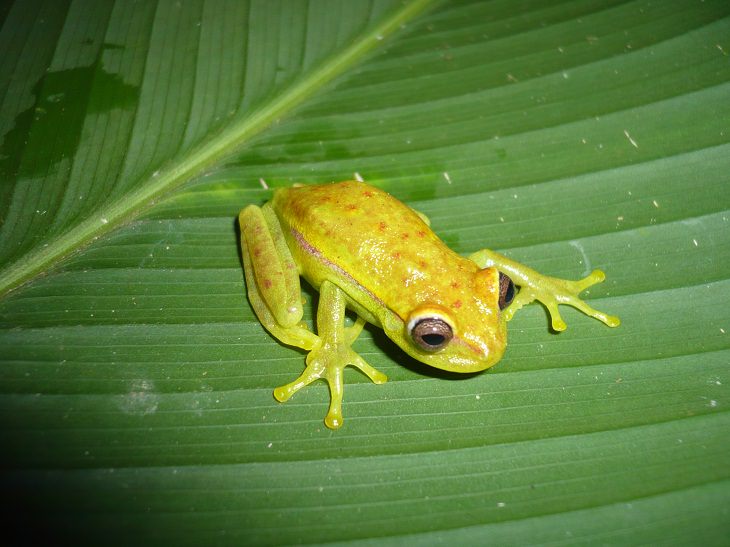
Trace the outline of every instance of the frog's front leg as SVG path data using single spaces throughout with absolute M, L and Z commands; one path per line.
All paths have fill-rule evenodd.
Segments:
M 511 278 L 514 283 L 521 288 L 511 304 L 504 312 L 505 318 L 509 321 L 517 310 L 537 299 L 544 304 L 550 313 L 553 330 L 562 331 L 566 329 L 566 324 L 560 315 L 558 308 L 558 304 L 566 304 L 574 307 L 591 317 L 598 319 L 610 327 L 617 327 L 620 323 L 619 318 L 596 310 L 579 298 L 579 294 L 587 288 L 605 279 L 605 274 L 600 270 L 595 270 L 583 279 L 575 281 L 561 279 L 543 275 L 532 269 L 491 250 L 485 249 L 472 254 L 469 258 L 481 268 L 494 267 Z
M 295 381 L 275 389 L 274 395 L 277 400 L 284 402 L 300 389 L 318 379 L 324 379 L 329 385 L 331 400 L 325 423 L 331 429 L 339 428 L 342 424 L 343 374 L 344 368 L 349 365 L 356 367 L 364 373 L 376 384 L 384 383 L 388 377 L 368 364 L 356 353 L 350 347 L 361 331 L 364 323 L 360 317 L 352 327 L 344 327 L 346 302 L 345 293 L 331 281 L 324 281 L 320 287 L 320 296 L 317 314 L 317 327 L 319 342 L 311 350 L 306 359 L 306 369 Z

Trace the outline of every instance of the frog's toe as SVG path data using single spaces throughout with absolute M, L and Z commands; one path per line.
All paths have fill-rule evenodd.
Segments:
M 543 302 L 546 307 L 547 308 L 551 318 L 551 326 L 554 331 L 561 332 L 567 329 L 567 325 L 560 314 L 558 307 L 558 303 L 553 299 L 551 299 Z
M 574 304 L 572 305 L 587 315 L 596 319 L 602 322 L 609 327 L 618 327 L 620 324 L 620 319 L 616 316 L 609 315 L 593 308 L 580 299 Z
M 618 317 L 609 315 L 594 308 L 589 305 L 578 296 L 581 292 L 587 288 L 605 280 L 605 275 L 603 271 L 599 270 L 594 270 L 591 274 L 580 280 L 575 282 L 570 294 L 563 295 L 562 302 L 572 306 L 579 310 L 585 314 L 598 320 L 610 327 L 616 327 L 620 325 L 620 320 Z
M 601 316 L 595 316 L 605 324 L 610 327 L 614 328 L 620 326 L 621 322 L 619 317 L 605 314 L 598 312 Z
M 295 393 L 323 376 L 323 367 L 308 364 L 304 371 L 297 379 L 290 383 L 275 388 L 273 394 L 276 400 L 280 402 L 285 402 L 291 398 Z
M 341 427 L 343 423 L 342 406 L 342 400 L 337 401 L 333 398 L 331 401 L 329 409 L 327 414 L 324 420 L 325 424 L 328 428 L 333 430 L 337 429 Z
M 531 291 L 527 288 L 521 288 L 512 302 L 502 313 L 505 321 L 509 321 L 513 318 L 514 314 L 526 305 L 532 302 L 536 297 L 533 291 Z
M 387 376 L 370 365 L 360 356 L 353 352 L 352 355 L 350 364 L 362 371 L 374 384 L 382 384 L 386 382 L 388 378 Z
M 575 286 L 574 291 L 576 295 L 578 294 L 587 288 L 596 284 L 603 282 L 606 278 L 605 273 L 601 270 L 597 269 L 592 271 L 589 275 L 578 281 L 574 282 Z
M 344 421 L 342 411 L 342 407 L 344 387 L 343 373 L 345 367 L 349 365 L 359 369 L 370 378 L 370 380 L 377 384 L 381 384 L 387 381 L 387 376 L 370 365 L 361 357 L 356 353 L 348 348 L 339 358 L 332 360 L 327 368 L 327 372 L 323 376 L 328 383 L 330 394 L 330 403 L 328 412 L 325 418 L 325 425 L 331 429 L 338 429 Z
M 344 387 L 343 373 L 346 366 L 350 365 L 359 369 L 364 373 L 376 384 L 382 384 L 387 380 L 387 376 L 379 372 L 347 346 L 326 344 L 311 350 L 306 359 L 306 369 L 294 382 L 275 388 L 273 395 L 280 402 L 284 402 L 301 389 L 318 379 L 322 379 L 327 382 L 330 393 L 330 403 L 325 422 L 328 428 L 335 429 L 341 427 L 343 421 L 342 407 Z
M 292 384 L 286 384 L 288 385 L 280 386 L 274 389 L 273 394 L 274 398 L 278 401 L 283 403 L 287 401 L 297 390 L 292 388 Z

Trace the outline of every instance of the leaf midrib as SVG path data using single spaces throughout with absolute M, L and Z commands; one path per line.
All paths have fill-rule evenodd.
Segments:
M 189 154 L 148 177 L 144 182 L 115 202 L 97 208 L 90 216 L 59 236 L 35 248 L 0 271 L 0 297 L 39 276 L 73 253 L 135 218 L 153 206 L 163 195 L 176 189 L 189 180 L 209 170 L 239 150 L 243 145 L 275 122 L 288 115 L 303 102 L 359 61 L 372 50 L 383 44 L 389 36 L 401 29 L 408 22 L 439 1 L 437 0 L 415 0 L 394 12 L 381 23 L 363 34 L 348 47 L 331 57 L 309 75 L 295 83 L 247 117 L 239 119 L 213 137 L 203 142 Z

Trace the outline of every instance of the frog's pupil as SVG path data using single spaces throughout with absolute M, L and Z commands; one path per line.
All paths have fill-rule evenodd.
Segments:
M 448 343 L 453 338 L 453 332 L 450 326 L 446 322 L 439 318 L 426 318 L 419 321 L 414 326 L 410 334 L 415 343 L 424 350 L 429 351 L 438 351 Z
M 426 334 L 422 336 L 422 340 L 429 346 L 438 346 L 444 343 L 445 339 L 444 335 L 436 334 Z

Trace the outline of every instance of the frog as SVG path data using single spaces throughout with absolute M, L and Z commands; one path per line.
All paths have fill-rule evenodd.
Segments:
M 602 270 L 596 270 L 576 281 L 546 276 L 491 249 L 481 249 L 465 257 L 449 248 L 431 229 L 429 218 L 378 187 L 357 180 L 276 188 L 270 201 L 261 206 L 250 204 L 239 213 L 241 253 L 248 299 L 259 321 L 268 332 L 281 343 L 307 351 L 304 370 L 293 382 L 274 388 L 273 397 L 281 403 L 318 379 L 327 382 L 331 401 L 323 423 L 333 431 L 343 425 L 344 368 L 352 365 L 377 385 L 386 382 L 387 376 L 366 362 L 352 347 L 366 323 L 383 330 L 386 336 L 410 356 L 430 367 L 456 373 L 476 373 L 492 367 L 503 357 L 507 344 L 507 324 L 518 310 L 535 300 L 542 303 L 550 315 L 552 330 L 559 332 L 567 328 L 557 306 L 567 304 L 613 328 L 620 325 L 619 318 L 592 308 L 578 296 L 586 289 L 606 279 Z M 304 303 L 301 286 L 302 277 L 319 293 L 316 315 L 316 332 L 303 321 Z

